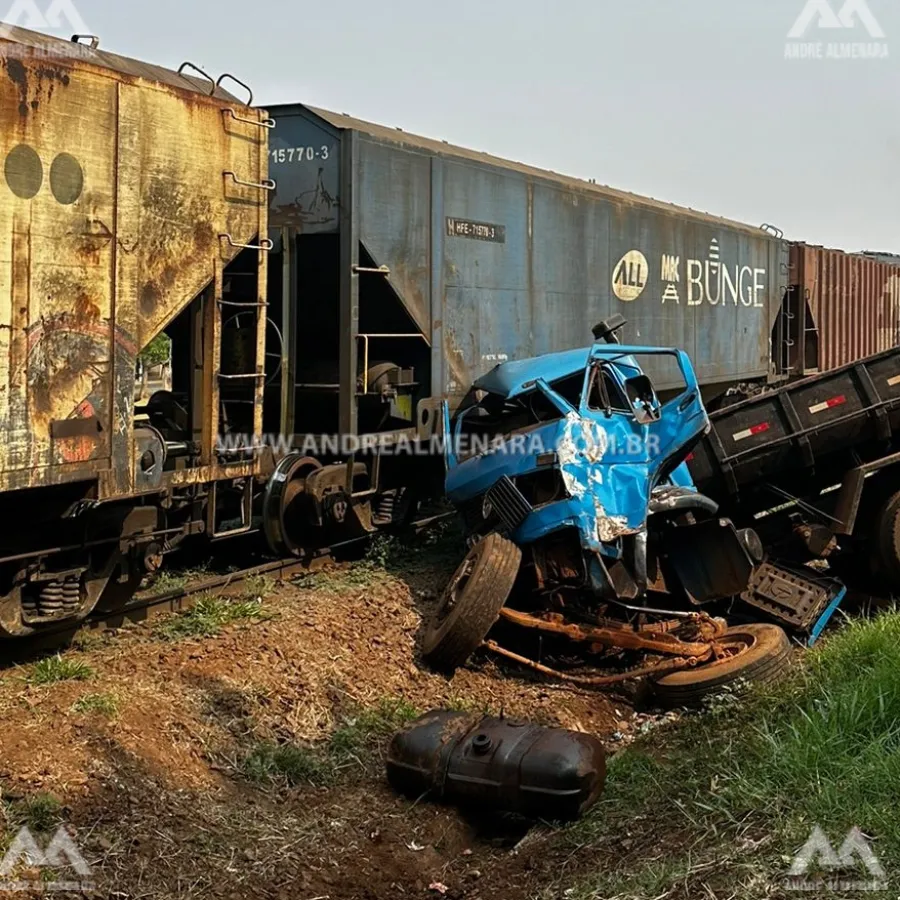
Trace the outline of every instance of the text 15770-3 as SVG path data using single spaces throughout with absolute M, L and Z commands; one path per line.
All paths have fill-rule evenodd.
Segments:
M 310 162 L 318 160 L 323 161 L 328 160 L 331 155 L 331 150 L 328 146 L 324 145 L 317 148 L 312 146 L 289 148 L 277 148 L 270 151 L 272 162 L 277 163 L 293 163 Z

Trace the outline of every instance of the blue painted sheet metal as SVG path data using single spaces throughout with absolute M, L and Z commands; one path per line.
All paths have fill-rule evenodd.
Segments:
M 585 346 L 596 322 L 620 312 L 630 321 L 622 336 L 630 343 L 680 347 L 690 352 L 702 385 L 766 378 L 770 375 L 770 335 L 787 283 L 787 245 L 759 229 L 328 112 L 299 107 L 272 110 L 279 123 L 273 138 L 273 176 L 279 183 L 271 221 L 278 226 L 280 211 L 309 218 L 309 201 L 336 197 L 337 155 L 301 165 L 277 162 L 282 143 L 315 148 L 322 134 L 330 136 L 349 129 L 359 134 L 360 239 L 378 264 L 390 267 L 390 281 L 434 347 L 432 391 L 458 400 L 476 379 L 500 362 Z M 319 125 L 320 131 L 310 135 L 298 121 Z M 334 223 L 316 222 L 311 228 L 335 227 Z M 286 117 L 291 137 L 281 134 Z
M 339 203 L 340 168 L 340 132 L 300 106 L 282 107 L 277 117 L 277 125 L 270 137 L 269 175 L 277 182 L 271 206 L 269 222 L 272 229 L 287 226 L 296 227 L 301 234 L 338 232 L 340 224 Z
M 498 439 L 501 443 L 494 451 L 480 454 L 450 467 L 446 482 L 447 496 L 457 505 L 481 496 L 504 475 L 511 478 L 542 469 L 541 456 L 552 450 L 566 489 L 564 498 L 534 509 L 510 537 L 519 544 L 527 544 L 564 527 L 577 527 L 584 549 L 616 557 L 621 551 L 619 538 L 645 529 L 651 492 L 661 479 L 667 463 L 708 428 L 709 420 L 697 393 L 697 382 L 686 354 L 677 354 L 686 390 L 663 408 L 660 419 L 648 425 L 640 424 L 631 412 L 591 410 L 585 395 L 576 408 L 551 389 L 546 382 L 562 374 L 585 368 L 590 357 L 610 361 L 610 374 L 624 387 L 625 380 L 640 370 L 631 354 L 646 348 L 614 347 L 598 344 L 588 351 L 547 356 L 533 360 L 506 364 L 478 383 L 495 382 L 513 395 L 523 388 L 522 378 L 529 378 L 533 390 L 543 391 L 564 415 L 561 419 Z M 457 421 L 455 436 L 459 440 L 467 413 L 463 413 Z

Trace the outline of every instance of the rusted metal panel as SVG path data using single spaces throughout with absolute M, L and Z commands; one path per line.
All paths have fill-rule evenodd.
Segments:
M 900 343 L 900 265 L 869 256 L 803 244 L 794 244 L 791 248 L 790 270 L 792 287 L 800 301 L 790 311 L 798 323 L 804 323 L 804 333 L 795 335 L 799 345 L 796 367 L 806 374 L 829 370 L 896 346 Z
M 264 128 L 235 119 L 236 101 L 219 91 L 214 98 L 182 76 L 16 28 L 0 42 L 0 153 L 4 162 L 0 216 L 0 419 L 8 436 L 0 450 L 0 489 L 51 484 L 84 478 L 85 462 L 111 473 L 101 480 L 101 493 L 116 495 L 132 490 L 135 355 L 212 281 L 217 267 L 236 257 L 239 245 L 266 231 L 267 203 L 258 189 L 241 186 L 229 172 L 252 184 L 264 181 L 268 158 Z M 56 424 L 71 419 L 95 419 L 99 427 L 77 434 Z M 245 110 L 244 116 L 262 119 L 264 112 Z

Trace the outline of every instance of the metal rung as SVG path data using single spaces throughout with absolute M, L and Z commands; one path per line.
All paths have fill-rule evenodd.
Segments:
M 226 374 L 219 373 L 218 378 L 225 380 L 246 380 L 255 379 L 253 380 L 263 379 L 266 377 L 265 373 Z
M 222 174 L 226 177 L 230 176 L 233 180 L 235 184 L 256 189 L 268 191 L 274 191 L 276 188 L 276 183 L 273 179 L 268 179 L 262 183 L 246 181 L 238 178 L 234 172 L 227 171 Z
M 231 74 L 229 73 L 223 73 L 216 83 L 216 88 L 221 88 L 223 81 L 228 80 L 232 81 L 247 91 L 249 96 L 246 104 L 248 107 L 252 107 L 254 98 L 252 89 L 245 83 Z
M 266 252 L 271 251 L 274 247 L 274 241 L 268 238 L 264 239 L 258 244 L 247 244 L 235 242 L 230 233 L 219 234 L 220 239 L 225 239 L 234 248 L 257 250 Z
M 208 96 L 212 96 L 216 90 L 216 83 L 214 79 L 200 67 L 194 64 L 189 61 L 185 61 L 179 68 L 177 72 L 178 75 L 183 75 L 185 69 L 191 69 L 204 77 L 212 86 Z
M 229 115 L 236 121 L 245 124 L 253 125 L 259 127 L 269 129 L 273 129 L 277 126 L 275 120 L 271 118 L 261 119 L 263 120 L 256 119 L 256 120 L 240 116 L 232 108 L 227 108 L 223 110 L 224 115 Z
M 270 304 L 267 302 L 255 302 L 233 301 L 217 298 L 217 303 L 221 306 L 225 306 L 245 308 L 267 308 Z
M 388 276 L 390 275 L 390 270 L 388 266 L 384 265 L 377 268 L 367 267 L 363 267 L 355 264 L 352 268 L 353 274 L 378 274 Z

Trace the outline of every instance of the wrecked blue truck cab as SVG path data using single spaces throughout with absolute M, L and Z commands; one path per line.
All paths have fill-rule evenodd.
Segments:
M 478 380 L 452 421 L 445 406 L 446 492 L 464 520 L 471 552 L 454 575 L 424 636 L 424 652 L 440 668 L 455 669 L 484 641 L 498 619 L 551 639 L 567 637 L 614 655 L 634 650 L 647 658 L 627 675 L 591 675 L 591 683 L 611 683 L 636 674 L 652 674 L 678 697 L 701 695 L 706 682 L 718 686 L 733 671 L 777 671 L 786 655 L 787 637 L 773 624 L 748 623 L 739 634 L 705 610 L 712 603 L 753 594 L 765 553 L 757 534 L 719 517 L 717 503 L 697 491 L 685 462 L 692 449 L 711 427 L 688 354 L 676 349 L 619 345 L 615 335 L 623 320 L 598 325 L 593 346 L 500 365 Z M 528 666 L 575 680 L 541 662 L 489 640 L 485 646 Z M 645 370 L 664 373 L 665 397 L 661 397 Z M 829 591 L 813 587 L 810 598 L 824 608 Z
M 522 548 L 565 533 L 576 539 L 585 556 L 585 582 L 601 597 L 636 599 L 648 589 L 648 521 L 653 514 L 670 515 L 696 510 L 708 517 L 717 511 L 714 503 L 696 492 L 685 461 L 691 449 L 710 428 L 691 361 L 683 351 L 599 343 L 590 348 L 500 365 L 475 383 L 477 402 L 460 412 L 449 432 L 447 496 L 463 513 L 468 531 L 476 538 L 497 529 Z M 725 591 L 743 590 L 753 568 L 753 538 L 717 521 L 715 527 L 730 532 L 731 546 Z M 662 403 L 638 360 L 665 358 L 674 364 L 684 384 L 669 401 Z M 695 576 L 691 581 L 702 601 L 716 593 L 714 584 L 698 584 Z

